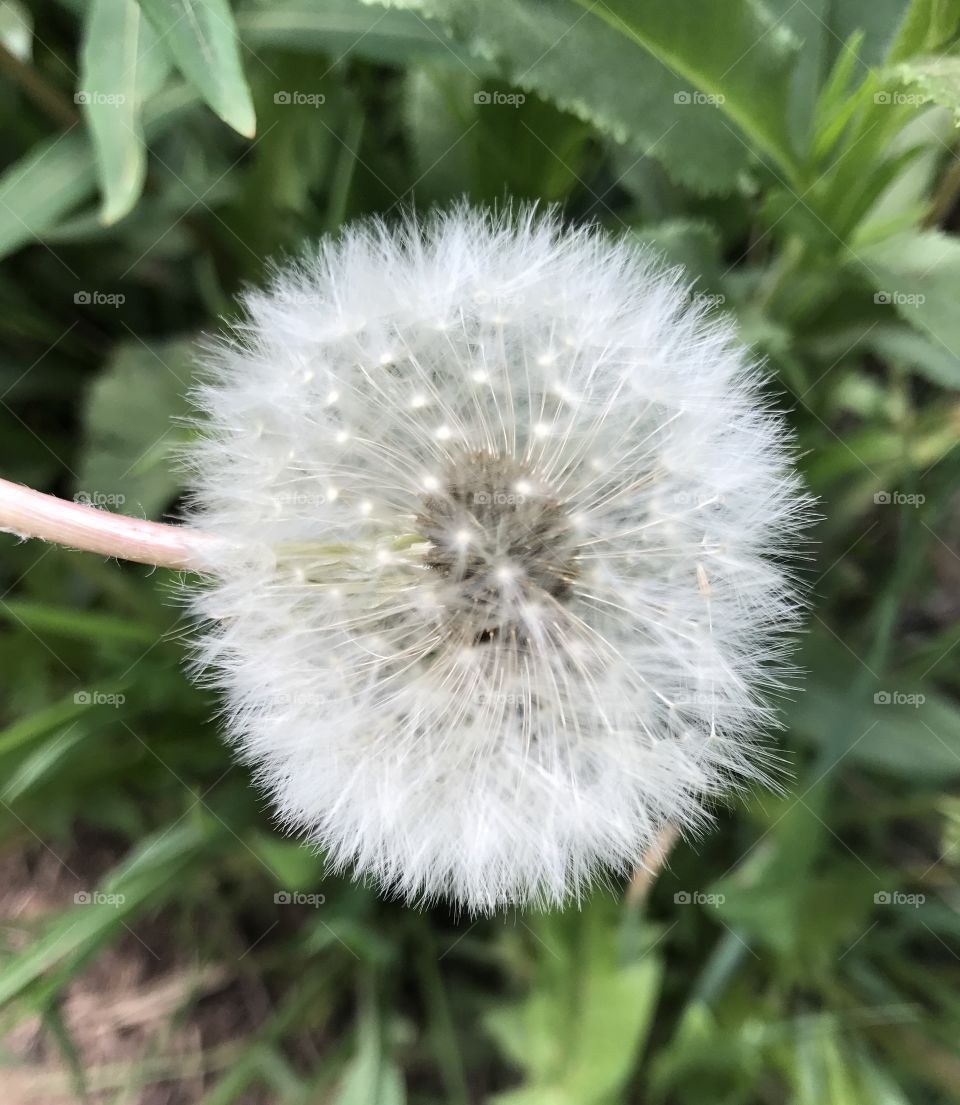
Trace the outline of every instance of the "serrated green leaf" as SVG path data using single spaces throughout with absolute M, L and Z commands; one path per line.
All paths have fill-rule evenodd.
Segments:
M 957 290 L 960 285 L 960 240 L 939 231 L 927 230 L 896 235 L 881 243 L 865 247 L 855 246 L 851 251 L 851 262 L 865 273 L 876 289 L 875 301 L 878 311 L 895 311 L 910 324 L 931 335 L 952 355 L 960 356 L 960 312 L 957 308 Z
M 243 72 L 240 55 L 240 42 L 233 15 L 227 0 L 138 0 L 143 12 L 152 23 L 173 61 L 218 116 L 245 137 L 252 137 L 256 129 L 256 120 L 249 88 Z
M 890 77 L 910 90 L 907 94 L 915 97 L 918 103 L 932 102 L 943 105 L 953 111 L 956 123 L 960 126 L 960 57 L 942 55 L 913 58 L 889 71 Z
M 146 170 L 146 152 L 140 114 L 142 103 L 158 89 L 167 69 L 165 54 L 157 46 L 157 35 L 143 17 L 135 0 L 92 0 L 85 22 L 82 48 L 79 97 L 92 138 L 103 196 L 101 219 L 108 224 L 117 221 L 129 211 L 140 195 Z
M 681 5 L 658 0 L 639 5 L 630 0 L 606 0 L 598 6 L 587 0 L 575 0 L 582 8 L 592 9 L 622 35 L 690 81 L 694 88 L 717 99 L 719 107 L 734 121 L 756 149 L 768 155 L 791 177 L 799 177 L 797 157 L 788 140 L 790 109 L 790 79 L 797 52 L 785 29 L 772 21 L 763 9 L 747 0 L 729 0 L 721 5 L 712 0 L 689 0 Z
M 410 9 L 444 27 L 452 39 L 481 63 L 468 63 L 481 76 L 493 64 L 505 80 L 549 100 L 635 152 L 652 155 L 666 167 L 673 179 L 706 195 L 733 190 L 750 152 L 712 103 L 695 103 L 691 85 L 650 53 L 642 50 L 603 21 L 596 12 L 584 12 L 571 0 L 491 0 L 479 5 L 470 0 L 378 0 L 389 8 Z

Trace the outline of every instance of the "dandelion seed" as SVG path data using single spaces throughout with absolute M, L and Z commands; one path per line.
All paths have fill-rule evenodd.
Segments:
M 556 904 L 579 896 L 591 879 L 631 871 L 666 823 L 697 829 L 710 797 L 764 776 L 762 730 L 776 718 L 768 700 L 788 676 L 789 635 L 801 609 L 788 561 L 809 508 L 791 466 L 789 435 L 759 393 L 761 376 L 727 323 L 709 318 L 688 298 L 682 278 L 633 246 L 526 211 L 497 218 L 465 209 L 393 232 L 377 221 L 362 223 L 275 276 L 271 289 L 248 295 L 244 334 L 216 346 L 200 397 L 207 431 L 192 448 L 195 523 L 228 547 L 191 603 L 206 621 L 197 662 L 226 693 L 231 737 L 270 796 L 281 823 L 324 848 L 332 865 L 372 877 L 412 901 L 444 896 L 476 913 L 515 903 Z M 483 308 L 503 294 L 514 304 L 508 317 Z M 295 305 L 313 303 L 310 328 Z M 314 380 L 292 369 L 307 359 Z

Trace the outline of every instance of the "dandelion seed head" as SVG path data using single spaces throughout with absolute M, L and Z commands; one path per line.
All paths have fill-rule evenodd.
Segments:
M 462 207 L 418 225 L 364 221 L 274 274 L 272 285 L 247 297 L 248 320 L 235 335 L 215 343 L 198 397 L 205 431 L 191 449 L 194 523 L 225 539 L 223 559 L 190 601 L 204 622 L 197 663 L 226 695 L 228 733 L 268 794 L 282 824 L 323 848 L 334 868 L 352 870 L 413 901 L 445 897 L 475 913 L 513 904 L 553 904 L 579 897 L 592 879 L 631 871 L 666 821 L 695 831 L 714 796 L 764 777 L 763 731 L 776 720 L 770 697 L 789 683 L 789 635 L 802 609 L 791 561 L 809 506 L 792 468 L 789 435 L 761 393 L 762 377 L 726 322 L 708 317 L 688 296 L 682 277 L 636 246 L 589 229 L 569 230 L 529 209 L 496 217 Z

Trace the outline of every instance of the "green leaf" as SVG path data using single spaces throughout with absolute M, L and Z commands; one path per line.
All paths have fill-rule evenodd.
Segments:
M 829 26 L 830 0 L 805 0 L 802 4 L 789 0 L 767 0 L 765 6 L 776 23 L 786 27 L 799 43 L 797 62 L 792 68 L 788 110 L 791 137 L 800 148 L 807 144 L 817 98 L 835 41 Z
M 301 841 L 285 839 L 264 833 L 258 833 L 251 842 L 253 850 L 271 872 L 275 875 L 279 889 L 289 891 L 315 891 L 320 884 L 325 866 L 325 859 L 316 849 Z
M 88 709 L 87 703 L 80 701 L 76 695 L 73 694 L 59 701 L 18 719 L 0 732 L 0 754 L 5 754 L 37 740 L 63 725 Z
M 227 0 L 139 0 L 140 6 L 153 25 L 178 68 L 220 118 L 245 137 L 252 137 L 256 129 L 256 120 L 249 88 L 242 69 L 237 29 Z
M 795 43 L 783 27 L 775 25 L 763 9 L 747 0 L 729 0 L 721 5 L 712 0 L 687 0 L 682 5 L 655 0 L 640 5 L 631 0 L 606 0 L 598 6 L 588 0 L 576 0 L 582 7 L 593 10 L 623 36 L 650 53 L 691 82 L 695 89 L 717 98 L 719 105 L 738 125 L 754 147 L 770 156 L 788 175 L 796 179 L 800 174 L 795 154 L 788 140 L 791 72 L 796 59 Z
M 383 1030 L 372 993 L 366 997 L 358 1018 L 356 1054 L 348 1064 L 340 1087 L 330 1105 L 369 1105 L 375 1101 L 378 1105 L 404 1105 L 406 1095 L 402 1073 L 385 1053 Z
M 482 64 L 472 60 L 459 44 L 452 40 L 440 24 L 411 10 L 384 9 L 356 0 L 312 0 L 308 5 L 301 0 L 254 0 L 237 13 L 237 24 L 243 40 L 253 48 L 276 46 L 291 50 L 322 53 L 338 59 L 354 55 L 396 65 L 419 61 L 464 66 L 468 60 L 472 69 L 482 68 Z
M 146 154 L 140 111 L 143 101 L 157 90 L 166 72 L 165 54 L 157 47 L 157 37 L 133 0 L 93 0 L 87 13 L 81 55 L 80 89 L 78 93 L 92 138 L 103 195 L 101 217 L 104 223 L 110 224 L 122 218 L 136 202 L 142 189 L 146 166 Z
M 469 193 L 474 202 L 497 204 L 505 195 L 556 203 L 581 186 L 584 176 L 589 174 L 589 159 L 593 151 L 592 133 L 587 124 L 534 95 L 519 94 L 519 103 L 501 106 L 478 102 L 478 98 L 510 94 L 511 90 L 498 80 L 481 82 L 467 70 L 451 70 L 449 66 L 433 65 L 418 67 L 405 86 L 405 119 L 411 142 L 418 195 L 443 201 L 458 198 L 469 181 Z
M 891 77 L 914 92 L 910 93 L 918 103 L 932 102 L 943 105 L 953 111 L 956 123 L 960 126 L 960 57 L 942 55 L 914 58 L 888 71 Z
M 944 388 L 960 390 L 960 356 L 953 354 L 941 343 L 902 326 L 886 324 L 874 327 L 864 338 L 863 345 L 885 359 L 902 365 Z
M 714 304 L 721 304 L 725 298 L 717 292 L 722 283 L 721 266 L 719 254 L 719 238 L 715 227 L 707 222 L 684 219 L 677 219 L 641 228 L 633 233 L 637 241 L 648 245 L 658 253 L 665 264 L 672 266 L 682 266 L 686 281 L 695 282 L 693 294 L 712 295 Z
M 878 313 L 895 311 L 913 326 L 929 334 L 952 355 L 960 357 L 960 312 L 957 308 L 957 290 L 960 285 L 960 240 L 935 230 L 902 233 L 875 245 L 850 248 L 851 263 L 863 270 L 876 289 L 875 304 Z
M 855 685 L 862 667 L 848 649 L 822 633 L 811 634 L 800 662 L 809 672 L 806 689 L 789 708 L 788 715 L 792 732 L 818 746 L 828 739 L 835 718 L 847 715 L 850 720 L 845 742 L 844 763 L 864 765 L 879 772 L 918 783 L 939 784 L 960 778 L 960 708 L 929 684 L 895 673 L 876 681 L 857 702 L 849 702 L 850 687 Z
M 649 950 L 635 959 L 620 960 L 616 905 L 598 894 L 581 913 L 547 914 L 530 922 L 542 953 L 529 995 L 519 1004 L 500 1008 L 487 1016 L 486 1024 L 502 1051 L 527 1075 L 524 1087 L 494 1097 L 495 1105 L 602 1105 L 616 1098 L 626 1084 L 651 1025 L 660 989 L 661 963 Z
M 96 182 L 96 173 L 91 149 L 80 129 L 74 129 L 36 144 L 30 152 L 6 170 L 0 178 L 0 259 L 31 240 L 38 238 L 91 192 Z
M 6 599 L 0 602 L 0 618 L 7 618 L 40 634 L 47 633 L 66 638 L 90 642 L 112 642 L 148 646 L 157 640 L 157 631 L 148 624 L 123 619 L 112 615 L 69 607 L 59 607 L 24 600 Z
M 960 29 L 960 9 L 955 0 L 912 0 L 902 22 L 890 51 L 889 62 L 899 61 L 919 53 L 943 49 L 957 34 Z
M 0 175 L 0 259 L 32 240 L 45 240 L 65 215 L 92 193 L 97 181 L 96 159 L 91 145 L 78 127 L 34 145 L 32 150 Z M 173 125 L 194 101 L 194 95 L 181 86 L 158 94 L 144 109 L 145 127 L 148 139 L 160 135 Z
M 90 393 L 85 412 L 85 445 L 75 496 L 94 505 L 157 519 L 182 487 L 182 477 L 176 469 L 174 452 L 187 433 L 175 420 L 189 412 L 188 394 L 194 352 L 190 341 L 178 340 L 151 344 L 139 341 L 119 346 Z
M 503 78 L 552 102 L 637 153 L 650 154 L 667 168 L 673 179 L 706 195 L 733 190 L 748 159 L 748 150 L 714 105 L 692 103 L 691 83 L 675 74 L 669 67 L 603 22 L 596 12 L 584 13 L 570 0 L 486 0 L 482 5 L 469 0 L 380 0 L 388 8 L 410 9 L 442 26 L 455 43 L 477 60 L 467 63 L 476 75 L 483 76 L 493 63 Z M 536 145 L 533 134 L 526 137 Z
M 28 9 L 18 0 L 0 0 L 0 41 L 13 56 L 22 61 L 29 60 L 32 50 L 33 18 Z
M 80 959 L 119 931 L 126 920 L 179 876 L 204 842 L 205 830 L 201 821 L 190 819 L 176 825 L 166 827 L 144 840 L 132 855 L 111 873 L 97 893 L 86 887 L 78 887 L 75 907 L 54 920 L 37 940 L 7 960 L 0 971 L 0 1004 L 6 1004 L 46 973 L 70 960 Z
M 905 0 L 844 0 L 830 3 L 827 27 L 836 50 L 855 33 L 860 32 L 863 36 L 861 59 L 865 65 L 878 66 L 889 57 L 890 48 L 904 17 Z M 929 0 L 919 0 L 919 4 L 925 4 Z M 945 0 L 950 4 L 954 0 Z
M 79 742 L 89 736 L 89 730 L 75 723 L 35 749 L 10 772 L 0 792 L 0 799 L 8 806 L 22 799 L 37 783 L 41 781 L 57 768 L 60 763 Z

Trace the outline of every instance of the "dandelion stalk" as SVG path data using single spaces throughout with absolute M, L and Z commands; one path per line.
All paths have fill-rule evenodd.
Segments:
M 110 512 L 87 504 L 67 501 L 0 478 L 0 531 L 12 533 L 22 538 L 37 538 L 80 550 L 156 566 L 195 571 L 203 570 L 216 543 L 212 538 L 190 527 L 157 523 Z

